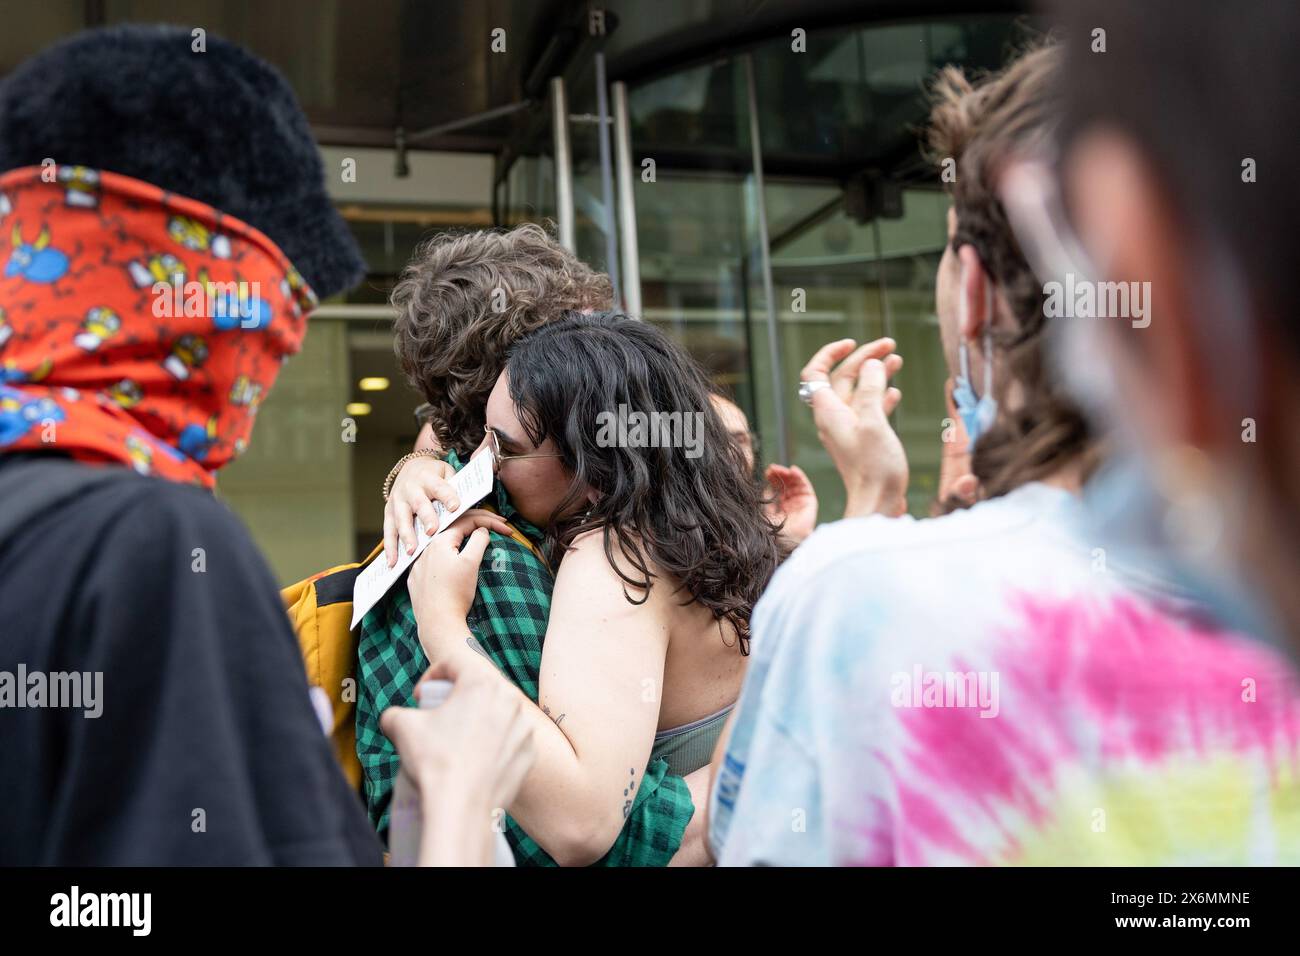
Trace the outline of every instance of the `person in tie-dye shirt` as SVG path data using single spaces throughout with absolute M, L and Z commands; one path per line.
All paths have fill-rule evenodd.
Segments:
M 783 566 L 754 613 L 753 655 L 737 709 L 718 749 L 709 818 L 710 847 L 720 864 L 1223 864 L 1300 862 L 1300 692 L 1285 660 L 1266 646 L 1215 627 L 1197 603 L 1153 570 L 1116 558 L 1089 532 L 1079 495 L 1099 456 L 1088 423 L 1045 366 L 1043 290 L 1010 233 L 993 184 L 1000 159 L 1045 137 L 1056 106 L 1050 91 L 1059 51 L 1049 46 L 1029 53 L 974 90 L 957 71 L 947 71 L 937 84 L 931 145 L 937 158 L 957 161 L 948 243 L 936 282 L 937 312 L 981 499 L 972 508 L 927 521 L 890 518 L 906 479 L 905 457 L 885 415 L 898 401 L 881 360 L 837 342 L 815 356 L 802 377 L 832 383 L 811 397 L 820 432 L 847 484 L 857 516 L 819 529 Z

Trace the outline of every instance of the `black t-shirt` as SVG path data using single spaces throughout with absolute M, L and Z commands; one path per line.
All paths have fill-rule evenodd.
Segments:
M 207 491 L 132 475 L 90 489 L 70 504 L 35 515 L 0 544 L 0 865 L 379 864 L 381 851 L 356 794 L 347 786 L 311 706 L 299 650 L 270 572 L 240 522 Z M 9 689 L 31 704 L 43 673 L 47 704 L 75 701 L 72 674 L 85 692 L 80 707 L 19 707 L 4 696 L 6 671 Z M 11 456 L 0 456 L 0 470 L 11 466 Z M 22 669 L 28 686 L 15 686 Z

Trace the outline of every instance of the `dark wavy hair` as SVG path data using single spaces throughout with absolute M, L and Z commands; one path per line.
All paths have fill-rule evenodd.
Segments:
M 739 447 L 732 440 L 710 402 L 711 386 L 702 367 L 655 326 L 616 313 L 570 314 L 529 334 L 510 351 L 506 367 L 510 393 L 523 428 L 536 446 L 550 437 L 573 477 L 565 496 L 548 523 L 551 543 L 561 554 L 579 534 L 602 528 L 605 555 L 624 583 L 624 594 L 633 604 L 643 604 L 656 577 L 670 579 L 687 604 L 697 602 L 735 628 L 742 653 L 747 654 L 751 611 L 786 552 L 763 509 L 760 489 L 748 477 Z M 688 457 L 683 447 L 627 447 L 601 440 L 602 423 L 619 414 L 621 405 L 631 412 L 692 414 L 702 427 L 698 457 Z M 583 508 L 587 487 L 596 491 L 599 499 L 588 509 Z M 647 592 L 638 600 L 628 593 L 628 586 Z M 627 561 L 615 559 L 616 545 Z

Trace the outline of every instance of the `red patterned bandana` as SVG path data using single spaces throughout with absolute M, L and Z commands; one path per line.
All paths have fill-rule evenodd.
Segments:
M 261 232 L 206 205 L 115 173 L 54 165 L 9 171 L 0 181 L 0 451 L 55 451 L 88 462 L 118 462 L 170 480 L 213 486 L 213 473 L 244 450 L 259 403 L 270 389 L 283 361 L 300 347 L 315 296 L 277 246 Z

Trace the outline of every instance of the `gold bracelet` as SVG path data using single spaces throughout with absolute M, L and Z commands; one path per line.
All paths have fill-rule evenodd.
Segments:
M 405 464 L 414 458 L 423 457 L 439 457 L 437 452 L 429 449 L 423 449 L 406 454 L 400 458 L 390 471 L 384 481 L 381 494 L 384 500 L 387 501 L 391 493 L 392 484 Z

